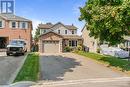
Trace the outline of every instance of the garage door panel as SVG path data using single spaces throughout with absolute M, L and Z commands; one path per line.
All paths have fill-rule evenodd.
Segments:
M 59 53 L 60 52 L 59 49 L 59 41 L 47 41 L 43 42 L 43 47 L 44 53 Z

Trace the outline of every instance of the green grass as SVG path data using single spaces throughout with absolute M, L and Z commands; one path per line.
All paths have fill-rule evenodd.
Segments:
M 75 53 L 78 53 L 76 54 L 83 55 L 84 56 L 98 61 L 101 62 L 108 64 L 109 64 L 109 66 L 117 67 L 118 68 L 122 69 L 122 71 L 130 71 L 130 62 L 126 60 L 122 60 L 122 59 L 110 56 L 102 55 L 94 53 L 89 53 L 81 51 Z
M 38 80 L 39 68 L 39 55 L 34 53 L 28 55 L 26 60 L 22 68 L 16 78 L 14 82 L 25 81 L 37 81 Z

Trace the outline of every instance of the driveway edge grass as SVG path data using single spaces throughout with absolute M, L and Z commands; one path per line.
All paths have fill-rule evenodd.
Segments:
M 130 62 L 126 60 L 122 60 L 122 59 L 111 56 L 101 55 L 102 54 L 91 53 L 80 51 L 76 52 L 74 52 L 74 53 L 84 56 L 88 58 L 93 59 L 100 62 L 104 64 L 107 64 L 109 68 L 110 67 L 114 67 L 118 70 L 125 72 L 126 70 L 126 72 L 130 72 Z
M 12 84 L 17 76 L 23 65 L 28 55 L 28 52 L 20 64 L 19 68 L 15 71 L 11 77 L 8 82 L 8 84 Z
M 28 55 L 24 63 L 24 64 L 21 69 L 16 78 L 14 82 L 25 81 L 37 81 L 39 76 L 39 55 L 36 53 L 32 53 L 28 54 Z

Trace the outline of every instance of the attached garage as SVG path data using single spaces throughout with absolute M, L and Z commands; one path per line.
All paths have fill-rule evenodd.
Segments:
M 46 33 L 40 36 L 39 41 L 39 52 L 42 53 L 61 53 L 63 48 L 62 47 L 62 43 L 63 37 L 60 35 L 54 32 L 49 32 L 47 33 Z
M 59 41 L 43 41 L 43 52 L 46 53 L 59 53 L 60 51 L 60 46 Z

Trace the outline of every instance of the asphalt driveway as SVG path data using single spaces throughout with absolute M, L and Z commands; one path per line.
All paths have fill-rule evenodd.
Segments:
M 40 61 L 41 69 L 41 80 L 46 81 L 60 81 L 77 80 L 85 79 L 106 78 L 111 78 L 122 77 L 126 76 L 126 75 L 112 70 L 108 68 L 101 64 L 96 63 L 94 60 L 88 59 L 82 56 L 70 53 L 65 53 L 63 54 L 45 54 L 41 55 Z
M 15 56 L 8 56 L 8 58 L 4 52 L 2 53 L 0 53 L 0 85 L 3 85 L 10 84 L 10 82 L 13 78 L 14 77 L 16 72 L 20 66 L 23 61 L 23 60 L 25 56 L 19 56 L 13 57 Z
M 40 81 L 39 85 L 33 87 L 69 87 L 130 87 L 130 77 L 124 74 L 113 70 L 101 64 L 100 64 L 93 60 L 86 58 L 82 56 L 71 53 L 66 53 L 62 54 L 42 54 L 40 59 L 41 71 L 41 80 L 43 81 Z

